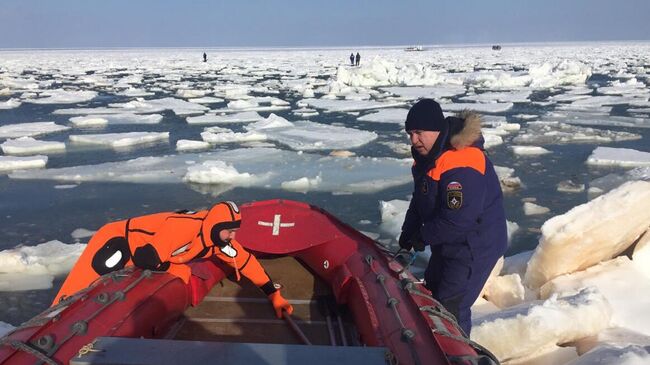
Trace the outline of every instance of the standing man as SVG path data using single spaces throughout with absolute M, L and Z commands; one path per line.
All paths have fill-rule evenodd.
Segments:
M 203 62 L 207 62 L 207 55 L 204 51 L 203 56 Z
M 360 64 L 360 60 L 361 56 L 360 56 L 359 52 L 357 52 L 356 57 L 356 66 L 359 66 Z
M 351 52 L 350 57 L 351 66 L 354 66 L 355 62 L 355 57 L 353 52 L 352 54 Z
M 479 114 L 464 110 L 458 117 L 445 117 L 438 103 L 430 99 L 423 99 L 415 104 L 408 112 L 405 127 L 412 145 L 414 190 L 399 239 L 401 249 L 422 251 L 427 244 L 432 252 L 425 274 L 425 285 L 442 305 L 455 316 L 466 335 L 470 336 L 471 324 L 470 306 L 475 302 L 497 261 L 505 252 L 507 245 L 506 222 L 500 185 L 492 163 L 484 153 Z

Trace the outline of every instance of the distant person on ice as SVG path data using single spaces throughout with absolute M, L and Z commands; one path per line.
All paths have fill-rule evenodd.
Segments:
M 355 62 L 355 58 L 354 53 L 351 53 L 350 58 L 351 66 L 354 66 Z
M 359 52 L 357 52 L 355 59 L 356 57 L 356 66 L 359 66 L 360 64 L 360 57 L 361 59 Z
M 462 111 L 458 117 L 445 117 L 438 103 L 430 99 L 423 99 L 415 104 L 408 112 L 405 125 L 412 146 L 414 191 L 402 228 L 399 243 L 401 249 L 421 251 L 428 245 L 431 250 L 431 257 L 424 275 L 426 286 L 448 311 L 455 315 L 465 334 L 469 337 L 471 328 L 471 305 L 475 302 L 497 261 L 505 252 L 507 244 L 506 222 L 499 180 L 491 162 L 484 153 L 479 115 L 469 111 Z
M 87 287 L 99 276 L 131 266 L 158 271 L 165 271 L 182 279 L 186 284 L 190 282 L 191 270 L 187 263 L 195 259 L 216 257 L 221 262 L 233 269 L 237 280 L 243 275 L 264 292 L 270 300 L 278 318 L 282 318 L 283 309 L 291 315 L 293 307 L 284 299 L 257 259 L 235 240 L 235 232 L 241 225 L 241 215 L 236 204 L 232 202 L 220 202 L 208 210 L 167 212 L 147 215 L 110 223 L 100 228 L 90 241 L 63 284 L 53 303 L 57 304 L 61 299 Z
M 205 53 L 203 53 L 203 62 L 207 62 L 207 54 Z

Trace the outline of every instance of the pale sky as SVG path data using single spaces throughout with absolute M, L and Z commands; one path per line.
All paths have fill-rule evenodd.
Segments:
M 0 48 L 89 48 L 112 47 L 272 47 L 416 45 L 531 42 L 634 40 L 650 40 L 650 0 L 555 0 L 543 1 L 515 0 L 460 0 L 456 1 L 394 0 L 330 0 L 326 1 L 304 0 L 171 1 L 165 0 L 56 0 L 1 0 L 0 8 Z

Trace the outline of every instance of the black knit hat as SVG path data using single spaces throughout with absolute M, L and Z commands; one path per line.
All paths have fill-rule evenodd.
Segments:
M 405 123 L 405 130 L 408 131 L 416 130 L 433 131 L 438 131 L 445 133 L 448 129 L 448 124 L 444 116 L 440 105 L 435 101 L 431 99 L 422 99 L 412 106 L 407 115 Z

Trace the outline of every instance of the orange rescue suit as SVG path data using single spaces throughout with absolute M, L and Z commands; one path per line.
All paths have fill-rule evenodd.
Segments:
M 100 228 L 90 241 L 63 284 L 52 305 L 58 303 L 61 299 L 87 287 L 100 276 L 132 265 L 151 270 L 166 271 L 181 278 L 185 283 L 189 282 L 191 271 L 185 263 L 194 259 L 215 256 L 234 269 L 238 280 L 241 273 L 263 291 L 273 303 L 277 313 L 276 301 L 281 298 L 279 305 L 290 313 L 292 308 L 279 294 L 273 283 L 256 258 L 234 239 L 226 241 L 220 239 L 219 234 L 222 230 L 239 228 L 241 221 L 241 215 L 236 205 L 231 202 L 220 202 L 209 210 L 168 212 L 153 214 L 110 223 Z

